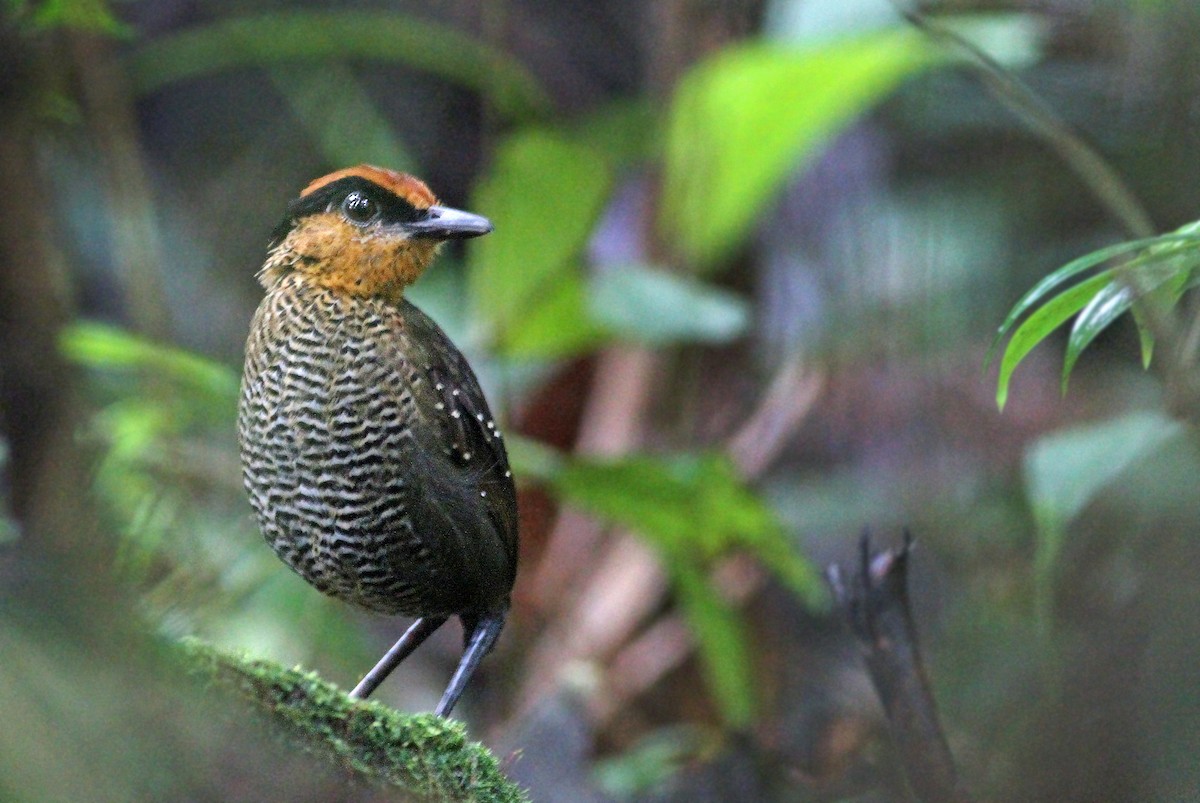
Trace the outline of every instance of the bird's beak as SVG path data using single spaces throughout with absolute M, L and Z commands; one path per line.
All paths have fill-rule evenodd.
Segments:
M 436 205 L 428 208 L 426 218 L 403 224 L 411 236 L 439 240 L 462 239 L 485 235 L 493 230 L 493 224 L 485 217 L 457 209 Z

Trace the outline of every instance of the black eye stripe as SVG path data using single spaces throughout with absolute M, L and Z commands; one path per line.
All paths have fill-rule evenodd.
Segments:
M 299 219 L 310 215 L 342 210 L 343 203 L 351 193 L 357 192 L 374 202 L 378 210 L 378 220 L 383 223 L 402 223 L 425 219 L 427 212 L 418 209 L 408 202 L 368 180 L 358 176 L 349 176 L 328 184 L 313 192 L 293 200 L 289 205 L 284 219 L 272 234 L 269 248 L 274 247 L 283 241 Z

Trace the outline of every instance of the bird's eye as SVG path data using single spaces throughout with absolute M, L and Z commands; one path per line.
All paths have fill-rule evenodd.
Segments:
M 371 222 L 380 215 L 377 203 L 362 192 L 352 192 L 347 195 L 342 204 L 342 210 L 347 219 L 358 224 L 366 224 Z

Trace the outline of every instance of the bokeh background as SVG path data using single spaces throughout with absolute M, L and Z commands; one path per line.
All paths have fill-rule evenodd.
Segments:
M 316 671 L 349 688 L 406 624 L 360 614 L 311 590 L 274 558 L 256 531 L 241 491 L 233 423 L 243 339 L 261 292 L 253 277 L 284 206 L 313 177 L 350 164 L 373 162 L 421 175 L 445 201 L 492 217 L 496 233 L 447 252 L 411 293 L 472 358 L 506 427 L 521 488 L 521 564 L 510 625 L 457 712 L 537 800 L 903 800 L 877 700 L 819 577 L 824 565 L 852 560 L 864 527 L 885 545 L 907 526 L 917 538 L 912 594 L 938 707 L 967 785 L 984 801 L 1183 801 L 1200 799 L 1200 601 L 1196 441 L 1185 364 L 1142 366 L 1134 326 L 1121 321 L 1091 345 L 1060 395 L 1061 341 L 1052 337 L 1019 366 L 1002 413 L 986 351 L 1010 308 L 1039 278 L 1085 252 L 1200 217 L 1200 7 L 1189 0 L 946 0 L 921 7 L 941 33 L 929 34 L 879 0 L 740 0 L 285 3 L 206 0 L 5 0 L 0 27 L 0 370 L 6 510 L 0 544 L 0 800 L 389 800 L 395 792 L 363 785 L 274 739 L 255 717 L 188 679 L 170 646 L 185 634 Z M 432 709 L 458 656 L 459 634 L 447 627 L 378 691 L 403 711 Z M 1185 298 L 1181 352 L 1196 336 Z

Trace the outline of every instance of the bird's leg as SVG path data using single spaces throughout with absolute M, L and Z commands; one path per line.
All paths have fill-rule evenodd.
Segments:
M 437 715 L 448 716 L 461 695 L 479 664 L 493 646 L 504 625 L 507 611 L 502 609 L 479 617 L 462 617 L 465 635 L 465 649 L 455 672 L 436 710 Z
M 350 693 L 351 698 L 366 699 L 392 671 L 446 621 L 446 617 L 425 617 L 414 622 L 402 636 L 364 677 Z

